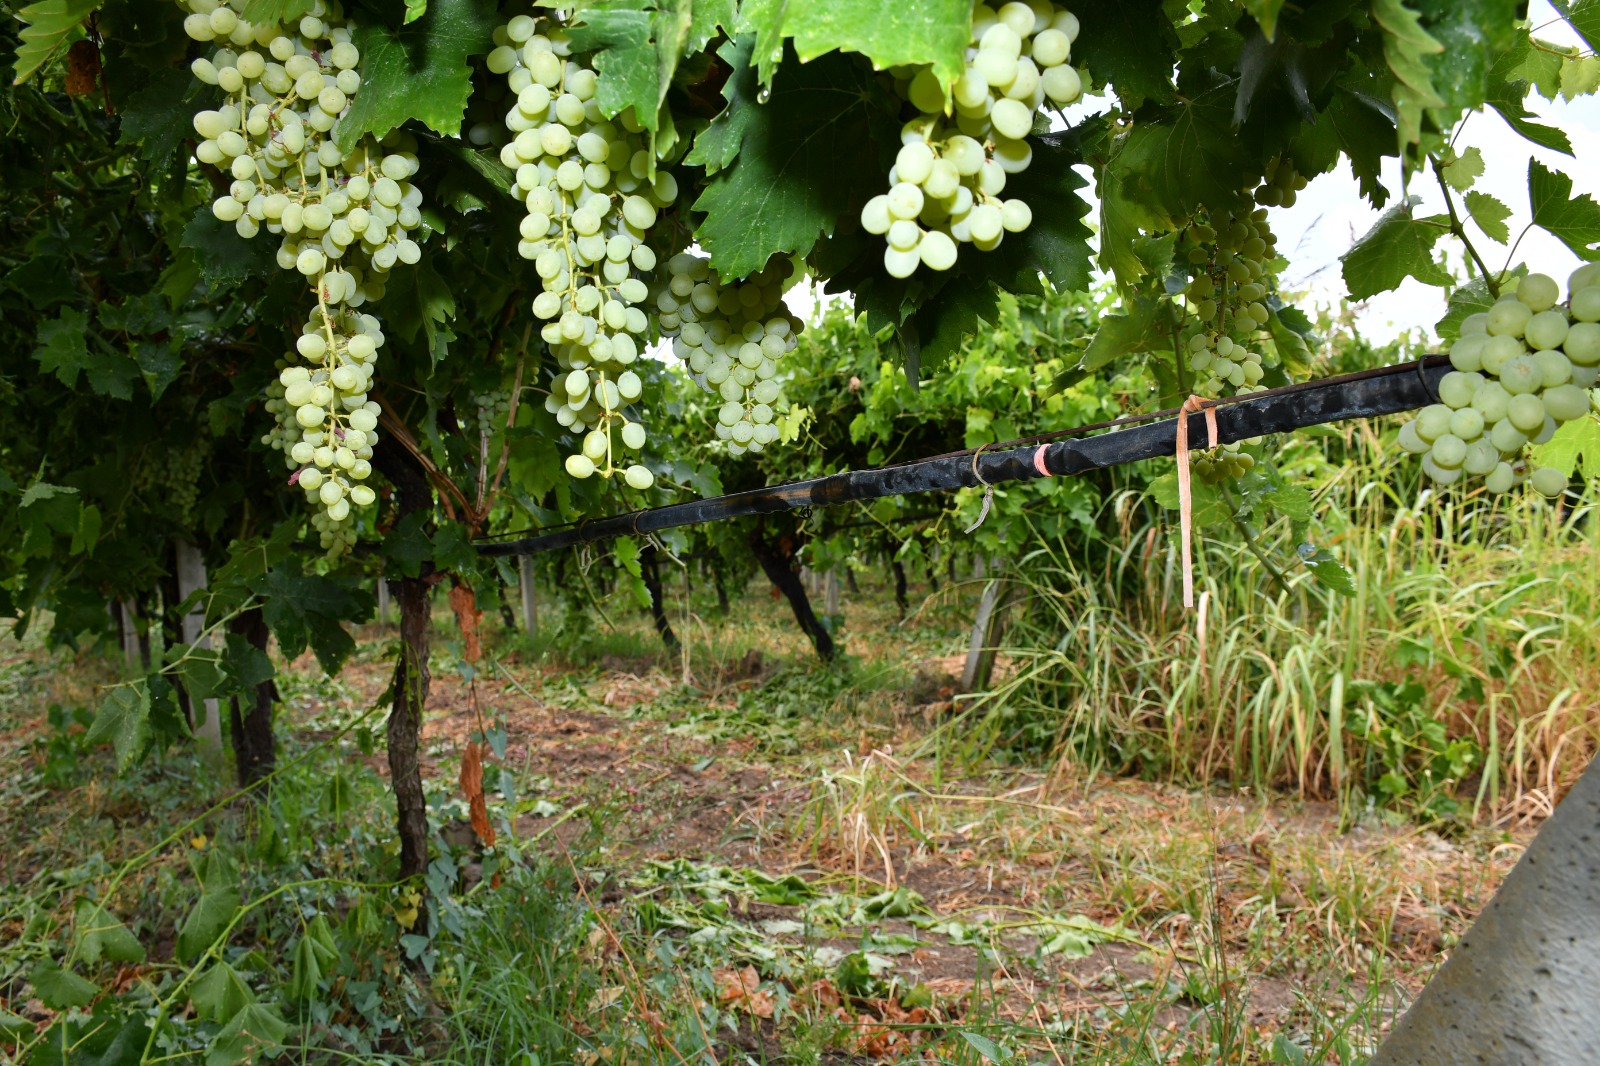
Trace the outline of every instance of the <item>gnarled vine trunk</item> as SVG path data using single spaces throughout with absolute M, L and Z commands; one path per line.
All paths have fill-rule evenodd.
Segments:
M 270 775 L 275 768 L 275 742 L 272 728 L 273 706 L 278 697 L 275 680 L 269 679 L 256 685 L 252 696 L 246 699 L 236 696 L 231 701 L 231 736 L 237 780 L 240 787 L 248 787 Z M 270 633 L 260 607 L 255 607 L 238 614 L 229 627 L 265 655 L 268 648 Z
M 400 853 L 399 877 L 404 878 L 422 875 L 428 866 L 428 824 L 419 757 L 421 726 L 429 692 L 430 596 L 434 567 L 424 560 L 416 577 L 396 577 L 387 582 L 399 616 L 400 649 L 395 666 L 392 709 L 387 724 L 387 754 L 392 788 L 395 796 Z M 383 458 L 379 468 L 395 487 L 400 518 L 432 507 L 432 494 L 423 471 L 405 450 L 385 447 L 376 453 Z
M 679 643 L 665 610 L 663 590 L 660 579 L 658 550 L 651 544 L 642 551 L 640 561 L 643 580 L 650 597 L 650 611 L 654 625 L 665 646 L 669 649 L 677 648 Z
M 814 613 L 802 581 L 793 564 L 792 555 L 767 540 L 759 526 L 750 532 L 749 541 L 752 551 L 767 577 L 786 597 L 802 630 L 812 641 L 820 658 L 831 661 L 836 651 L 831 635 Z

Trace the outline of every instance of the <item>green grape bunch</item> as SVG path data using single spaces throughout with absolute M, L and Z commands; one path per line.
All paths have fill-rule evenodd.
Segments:
M 672 338 L 674 352 L 700 386 L 722 398 L 714 431 L 732 455 L 761 451 L 782 436 L 777 420 L 786 409 L 780 377 L 783 358 L 795 350 L 803 323 L 784 308 L 781 295 L 794 268 L 788 259 L 777 259 L 742 282 L 721 282 L 706 259 L 684 251 L 667 261 L 670 281 L 656 296 L 661 333 Z
M 963 242 L 985 251 L 997 248 L 1006 234 L 1024 231 L 1032 222 L 1032 210 L 1023 199 L 1003 197 L 1008 175 L 1026 171 L 1033 157 L 1027 140 L 1045 103 L 1060 107 L 1076 101 L 1082 93 L 1081 77 L 1069 60 L 1080 28 L 1076 16 L 1048 0 L 1012 1 L 997 10 L 981 2 L 974 5 L 970 43 L 966 50 L 965 69 L 952 88 L 953 115 L 932 67 L 895 68 L 896 90 L 919 112 L 902 129 L 902 146 L 889 173 L 889 192 L 871 198 L 863 208 L 860 223 L 869 233 L 886 236 L 884 267 L 892 277 L 907 278 L 921 265 L 940 272 L 953 268 Z
M 1246 441 L 1228 443 L 1210 451 L 1190 451 L 1190 467 L 1194 474 L 1204 483 L 1213 485 L 1236 479 L 1253 469 L 1256 461 L 1253 455 L 1242 449 Z
M 290 23 L 246 20 L 244 0 L 186 0 L 184 30 L 191 39 L 218 47 L 190 65 L 199 81 L 223 90 L 224 104 L 195 114 L 196 159 L 232 175 L 228 194 L 213 201 L 212 213 L 247 239 L 265 231 L 280 238 L 276 263 L 306 278 L 316 306 L 267 393 L 267 407 L 277 424 L 261 439 L 283 453 L 291 483 L 305 491 L 323 547 L 336 555 L 353 543 L 353 509 L 374 502 L 376 493 L 359 483 L 368 476 L 379 410 L 368 395 L 382 333 L 374 316 L 356 310 L 383 297 L 389 271 L 397 264 L 419 262 L 422 193 L 411 181 L 419 169 L 413 139 L 396 131 L 379 142 L 366 136 L 348 153 L 337 147 L 335 131 L 362 83 L 352 29 L 335 0 L 315 0 L 306 15 Z
M 1505 291 L 1488 311 L 1467 316 L 1449 353 L 1453 370 L 1439 382 L 1439 402 L 1424 408 L 1400 428 L 1399 445 L 1408 452 L 1421 456 L 1423 469 L 1434 483 L 1450 485 L 1469 475 L 1483 476 L 1490 492 L 1503 493 L 1526 481 L 1547 498 L 1561 495 L 1569 479 L 1550 466 L 1528 471 L 1523 449 L 1549 441 L 1561 424 L 1586 416 L 1591 411 L 1593 386 L 1600 375 L 1600 262 L 1579 267 L 1569 278 L 1567 304 L 1559 303 L 1560 287 L 1552 277 L 1537 273 L 1525 275 L 1513 290 Z
M 158 454 L 146 454 L 136 466 L 132 481 L 132 491 L 135 498 L 146 501 L 160 501 L 160 508 L 182 526 L 189 528 L 193 523 L 199 498 L 199 483 L 209 446 L 163 447 L 157 444 Z
M 580 450 L 565 459 L 565 470 L 575 478 L 621 473 L 629 486 L 643 490 L 653 483 L 653 473 L 641 463 L 618 462 L 619 451 L 638 452 L 646 441 L 645 427 L 625 413 L 641 397 L 643 381 L 632 367 L 648 343 L 649 319 L 644 308 L 650 289 L 643 277 L 655 269 L 657 256 L 647 239 L 661 212 L 678 198 L 677 181 L 666 168 L 657 168 L 642 127 L 631 108 L 609 120 L 603 116 L 597 96 L 600 75 L 579 56 L 574 56 L 560 22 L 523 13 L 495 31 L 495 47 L 486 60 L 490 71 L 506 78 L 511 103 L 504 120 L 511 137 L 501 149 L 501 160 L 516 173 L 513 192 L 527 208 L 520 226 L 519 254 L 533 262 L 543 289 L 531 305 L 559 367 L 546 406 L 562 425 L 580 436 Z
M 1192 276 L 1183 292 L 1195 321 L 1186 335 L 1188 366 L 1195 376 L 1195 394 L 1211 398 L 1221 397 L 1230 389 L 1236 394 L 1258 391 L 1267 366 L 1261 342 L 1271 314 L 1265 302 L 1275 288 L 1272 265 L 1277 241 L 1268 222 L 1268 206 L 1290 206 L 1306 182 L 1286 158 L 1270 163 L 1264 180 L 1231 207 L 1199 211 L 1181 232 L 1175 249 L 1179 264 L 1187 267 Z

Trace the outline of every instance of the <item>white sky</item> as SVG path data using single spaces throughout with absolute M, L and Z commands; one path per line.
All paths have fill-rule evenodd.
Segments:
M 1550 103 L 1534 92 L 1526 104 L 1534 116 L 1567 132 L 1577 159 L 1536 146 L 1515 133 L 1491 109 L 1468 119 L 1456 147 L 1479 147 L 1486 167 L 1474 188 L 1494 196 L 1513 211 L 1507 222 L 1514 243 L 1530 219 L 1526 180 L 1529 157 L 1572 176 L 1575 195 L 1586 193 L 1600 197 L 1600 170 L 1593 165 L 1600 156 L 1600 97 Z M 1311 182 L 1290 209 L 1273 209 L 1271 223 L 1289 267 L 1279 280 L 1285 291 L 1306 293 L 1300 304 L 1334 306 L 1347 295 L 1338 260 L 1371 227 L 1382 213 L 1366 203 L 1346 162 Z M 1426 344 L 1446 306 L 1445 290 L 1408 279 L 1399 289 L 1370 298 L 1357 315 L 1363 335 L 1382 343 L 1410 329 Z M 1563 244 L 1541 229 L 1530 229 L 1522 239 L 1509 266 L 1520 262 L 1563 281 L 1579 261 Z M 1582 44 L 1546 0 L 1532 0 L 1529 13 L 1537 35 L 1556 44 Z M 1417 175 L 1407 191 L 1421 198 L 1418 215 L 1444 213 L 1443 197 L 1431 175 Z M 1492 271 L 1507 265 L 1508 247 L 1497 245 L 1468 221 L 1472 241 Z M 810 319 L 819 295 L 809 281 L 792 289 L 785 299 L 795 314 Z M 1105 99 L 1087 99 L 1067 111 L 1072 121 L 1106 108 Z M 1383 182 L 1398 197 L 1400 174 L 1398 159 L 1386 158 Z M 1436 248 L 1446 250 L 1459 275 L 1464 254 L 1458 242 L 1446 235 Z M 1091 220 L 1098 209 L 1091 187 L 1080 192 L 1092 205 Z M 1457 209 L 1465 218 L 1465 208 L 1457 196 Z

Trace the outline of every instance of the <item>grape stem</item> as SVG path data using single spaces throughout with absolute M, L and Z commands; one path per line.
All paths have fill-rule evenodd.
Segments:
M 1450 188 L 1443 174 L 1443 167 L 1437 155 L 1430 154 L 1429 159 L 1436 178 L 1441 189 L 1450 222 L 1449 232 L 1459 239 L 1466 249 L 1472 262 L 1475 263 L 1491 296 L 1498 298 L 1499 286 L 1468 236 L 1457 212 Z
M 1292 592 L 1282 572 L 1263 551 L 1255 534 L 1239 516 L 1237 504 L 1232 494 L 1225 482 L 1217 485 L 1226 503 L 1229 519 L 1243 538 L 1247 547 L 1269 574 L 1272 579 L 1286 595 Z

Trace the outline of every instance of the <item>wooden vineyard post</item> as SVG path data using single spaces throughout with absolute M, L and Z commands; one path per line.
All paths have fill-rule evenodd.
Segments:
M 377 583 L 377 621 L 381 628 L 388 625 L 390 598 L 387 583 L 380 573 Z
M 679 642 L 665 610 L 664 595 L 660 579 L 658 550 L 652 544 L 643 549 L 640 557 L 642 577 L 650 598 L 650 613 L 655 627 L 665 647 L 670 650 L 679 647 Z
M 961 680 L 961 692 L 978 691 L 988 686 L 991 678 L 999 639 L 1003 630 L 1003 617 L 1012 593 L 1011 585 L 1000 576 L 988 579 L 981 595 L 975 618 Z M 977 565 L 983 566 L 981 558 Z
M 830 617 L 836 617 L 840 612 L 840 595 L 838 575 L 836 569 L 831 569 L 827 572 L 824 582 L 824 602 L 825 614 Z
M 137 610 L 132 600 L 120 599 L 117 604 L 120 637 L 126 662 L 128 666 L 136 671 L 142 671 L 145 665 L 137 625 Z
M 524 629 L 531 638 L 537 639 L 539 624 L 536 593 L 534 585 L 533 562 L 531 556 L 519 556 L 519 588 Z
M 202 760 L 214 767 L 220 766 L 222 759 L 219 701 L 215 698 L 208 698 L 195 710 L 197 719 L 194 730 Z M 181 541 L 176 544 L 176 577 L 180 602 L 205 587 L 207 578 L 203 557 L 194 545 Z M 204 610 L 195 607 L 182 618 L 182 636 L 185 644 L 195 645 L 204 630 Z M 212 638 L 206 637 L 202 646 L 210 648 Z

